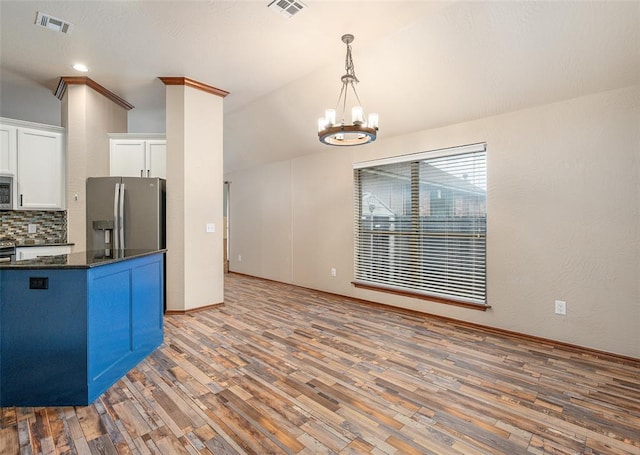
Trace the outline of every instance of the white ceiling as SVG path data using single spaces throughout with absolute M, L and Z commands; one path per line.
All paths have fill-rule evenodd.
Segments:
M 354 33 L 353 49 L 359 95 L 366 109 L 380 113 L 380 139 L 640 83 L 640 2 L 532 2 L 306 1 L 307 8 L 289 20 L 267 8 L 269 1 L 0 1 L 0 77 L 5 87 L 35 84 L 54 90 L 60 76 L 76 74 L 70 66 L 80 60 L 91 68 L 87 76 L 133 104 L 141 113 L 164 110 L 164 87 L 157 76 L 185 76 L 231 92 L 225 99 L 224 140 L 225 170 L 229 171 L 325 150 L 316 137 L 317 118 L 336 101 L 344 68 L 344 45 L 339 38 L 344 33 Z M 33 24 L 38 10 L 72 23 L 73 31 L 66 35 L 37 27 Z

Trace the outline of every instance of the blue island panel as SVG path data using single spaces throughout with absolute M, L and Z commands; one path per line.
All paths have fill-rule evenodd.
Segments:
M 79 268 L 0 268 L 0 406 L 57 406 L 90 404 L 163 342 L 164 275 L 164 253 L 158 253 L 113 262 L 95 267 Z M 30 289 L 32 278 L 46 279 L 48 289 Z
M 108 387 L 120 377 L 117 373 L 112 372 L 132 354 L 131 337 L 131 278 L 130 270 L 115 266 L 91 271 L 89 275 L 89 288 L 90 292 L 88 317 L 89 331 L 88 349 L 89 353 L 88 366 L 90 385 L 103 384 Z
M 1 306 L 0 314 L 2 329 L 1 339 L 2 355 L 0 369 L 2 405 L 8 405 L 19 402 L 22 406 L 36 406 L 48 402 L 71 403 L 86 400 L 87 390 L 86 376 L 83 372 L 86 366 L 87 348 L 86 309 L 86 283 L 84 270 L 53 270 L 44 272 L 37 270 L 17 270 L 0 272 Z M 30 277 L 48 278 L 48 289 L 29 289 Z
M 133 299 L 137 304 L 132 308 L 133 330 L 133 350 L 145 350 L 152 349 L 163 342 L 164 285 L 162 282 L 158 287 L 157 277 L 164 278 L 164 272 L 163 263 L 157 262 L 142 263 L 132 268 L 132 283 L 136 284 L 132 287 Z
M 88 279 L 89 292 L 88 319 L 89 331 L 88 349 L 89 402 L 94 400 L 163 342 L 163 310 L 164 306 L 163 283 L 163 266 L 162 255 L 134 259 L 109 266 L 91 269 Z

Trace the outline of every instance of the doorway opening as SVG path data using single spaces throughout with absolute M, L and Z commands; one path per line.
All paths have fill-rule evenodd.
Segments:
M 224 273 L 229 273 L 229 245 L 230 205 L 229 201 L 230 195 L 230 184 L 229 180 L 224 182 L 223 197 L 223 267 Z

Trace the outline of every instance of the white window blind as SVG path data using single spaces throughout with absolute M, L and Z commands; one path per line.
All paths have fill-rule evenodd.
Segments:
M 417 154 L 354 165 L 355 193 L 355 283 L 370 286 L 440 298 L 470 304 L 486 305 L 486 195 L 487 181 L 485 144 L 474 145 Z

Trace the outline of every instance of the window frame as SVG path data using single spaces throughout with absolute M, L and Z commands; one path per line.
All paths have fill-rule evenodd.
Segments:
M 412 154 L 354 163 L 353 167 L 354 177 L 354 278 L 352 283 L 355 287 L 385 292 L 480 310 L 490 309 L 487 297 L 487 216 L 486 201 L 487 165 L 486 142 L 440 149 Z M 473 280 L 481 279 L 481 287 L 473 287 L 474 291 L 471 297 L 458 295 L 450 292 L 436 292 L 432 289 L 428 289 L 402 286 L 403 283 L 393 283 L 393 278 L 375 279 L 362 279 L 366 272 L 362 267 L 367 265 L 371 270 L 375 263 L 374 254 L 378 247 L 373 245 L 373 225 L 366 229 L 367 218 L 363 212 L 364 201 L 361 174 L 363 169 L 387 166 L 392 170 L 394 165 L 405 166 L 409 169 L 410 203 L 410 215 L 403 214 L 405 221 L 410 216 L 413 224 L 420 226 L 411 228 L 406 234 L 402 231 L 393 231 L 392 227 L 386 234 L 390 244 L 405 235 L 420 236 L 419 245 L 402 249 L 406 254 L 417 255 L 418 260 L 407 266 L 408 275 L 424 271 L 425 265 L 421 265 L 428 257 L 424 252 L 424 242 L 432 239 L 433 232 L 425 230 L 425 224 L 436 219 L 430 215 L 421 215 L 420 200 L 422 194 L 420 186 L 425 184 L 417 173 L 420 166 L 443 158 L 479 154 L 485 166 L 476 174 L 481 177 L 485 192 L 482 201 L 483 206 L 476 216 L 467 218 L 478 228 L 477 234 L 468 234 L 460 237 L 473 239 L 468 242 L 462 242 L 474 259 L 478 253 L 483 261 L 478 267 L 471 265 L 468 272 L 473 273 Z M 392 268 L 397 268 L 402 261 L 396 260 L 383 270 L 380 275 L 393 275 Z M 435 288 L 444 288 L 451 277 L 447 274 Z M 372 244 L 370 249 L 363 247 L 365 240 L 361 239 L 365 234 Z M 373 210 L 368 223 L 374 223 Z M 424 281 L 422 272 L 416 282 Z M 362 258 L 368 250 L 370 259 Z M 447 230 L 447 238 L 453 231 Z M 481 244 L 480 254 L 476 248 Z M 394 256 L 389 251 L 386 256 Z M 383 231 L 380 239 L 385 238 Z M 447 245 L 448 251 L 453 247 Z M 466 265 L 464 258 L 461 262 Z M 392 247 L 385 247 L 390 251 Z

